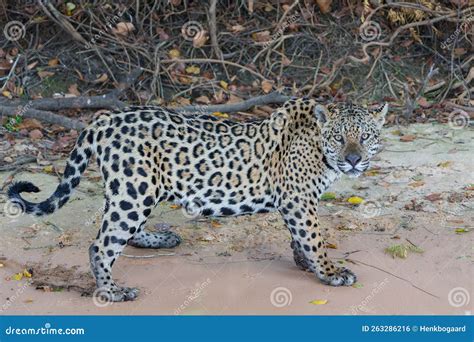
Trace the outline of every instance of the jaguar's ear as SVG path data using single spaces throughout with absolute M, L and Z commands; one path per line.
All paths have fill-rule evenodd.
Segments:
M 371 113 L 373 116 L 378 126 L 378 128 L 382 128 L 383 124 L 384 124 L 386 115 L 388 112 L 388 103 L 385 103 L 371 111 Z
M 326 123 L 328 119 L 329 113 L 328 109 L 325 106 L 318 104 L 314 107 L 314 116 L 315 116 L 320 127 L 321 127 Z

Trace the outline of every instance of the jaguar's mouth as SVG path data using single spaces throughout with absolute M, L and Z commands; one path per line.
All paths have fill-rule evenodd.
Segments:
M 352 170 L 344 171 L 343 173 L 351 178 L 355 178 L 360 176 L 362 173 L 363 172 L 355 168 L 350 169 Z
M 354 166 L 349 164 L 349 163 L 340 162 L 337 164 L 340 171 L 344 174 L 352 178 L 358 177 L 369 168 L 369 161 L 364 161 L 359 163 Z

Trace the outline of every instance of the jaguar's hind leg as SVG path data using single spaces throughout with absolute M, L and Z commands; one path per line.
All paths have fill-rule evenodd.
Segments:
M 178 246 L 181 242 L 180 236 L 175 233 L 170 231 L 156 232 L 150 232 L 142 230 L 139 230 L 128 242 L 129 245 L 140 248 L 172 248 Z

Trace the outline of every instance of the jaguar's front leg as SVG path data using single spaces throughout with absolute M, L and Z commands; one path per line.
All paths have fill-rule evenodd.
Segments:
M 324 241 L 323 240 L 316 212 L 316 205 L 313 200 L 309 200 L 299 197 L 293 197 L 292 199 L 284 202 L 280 207 L 280 211 L 286 224 L 292 235 L 292 241 L 291 246 L 293 249 L 295 262 L 300 268 L 314 272 L 321 281 L 332 286 L 353 285 L 357 280 L 356 275 L 347 269 L 335 266 L 333 262 L 328 258 Z

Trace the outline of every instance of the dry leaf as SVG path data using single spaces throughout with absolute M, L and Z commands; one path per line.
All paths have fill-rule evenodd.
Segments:
M 186 73 L 191 74 L 193 74 L 198 75 L 200 72 L 200 68 L 197 66 L 189 66 L 185 68 Z
M 24 129 L 28 130 L 37 129 L 42 129 L 43 127 L 40 121 L 36 119 L 30 118 L 26 118 L 19 124 L 18 125 L 18 129 Z
M 442 162 L 437 165 L 438 167 L 445 168 L 449 167 L 452 163 L 452 161 L 444 161 L 446 162 Z
M 222 225 L 219 221 L 215 220 L 211 220 L 211 227 L 214 228 L 220 228 Z
M 353 196 L 349 198 L 348 197 L 347 202 L 351 203 L 349 204 L 353 204 L 357 205 L 362 203 L 363 201 L 364 203 L 364 199 L 360 197 L 356 196 Z
M 369 170 L 371 171 L 366 171 L 364 174 L 367 176 L 375 176 L 379 174 L 380 173 L 376 170 Z
M 78 89 L 78 85 L 76 84 L 71 84 L 68 88 L 68 93 L 73 95 L 75 96 L 79 96 L 81 95 Z
M 425 183 L 424 181 L 415 181 L 410 183 L 409 182 L 408 186 L 415 187 L 420 187 L 426 184 Z
M 332 249 L 338 249 L 337 245 L 333 243 L 326 243 L 326 247 Z
M 181 206 L 177 204 L 171 204 L 170 207 L 172 209 L 177 209 L 181 208 Z
M 27 70 L 31 70 L 36 67 L 36 66 L 38 63 L 38 61 L 34 61 L 36 62 L 33 62 L 27 65 Z
M 325 13 L 329 13 L 331 10 L 331 8 L 332 0 L 316 0 L 316 2 L 321 12 L 325 14 Z
M 431 103 L 427 101 L 428 100 L 424 97 L 420 97 L 417 102 L 420 106 L 424 108 L 428 108 L 431 107 Z
M 203 95 L 198 97 L 195 100 L 195 102 L 206 104 L 209 104 L 210 102 L 209 98 L 206 96 Z
M 266 30 L 265 31 L 257 32 L 252 33 L 252 38 L 257 42 L 266 42 L 270 40 L 271 38 L 271 36 L 270 31 Z
M 97 79 L 92 82 L 92 83 L 96 84 L 99 83 L 103 83 L 107 81 L 108 79 L 108 75 L 105 73 L 104 73 L 97 78 Z
M 116 28 L 113 28 L 112 31 L 113 33 L 121 35 L 126 36 L 130 33 L 134 31 L 135 29 L 134 25 L 130 22 L 119 22 L 116 26 Z
M 409 135 L 404 135 L 400 137 L 400 141 L 405 142 L 411 142 L 415 140 L 417 136 L 413 135 L 407 134 Z
M 262 80 L 261 86 L 262 90 L 266 93 L 268 93 L 272 90 L 273 86 L 273 82 L 268 80 L 264 80 L 263 82 Z
M 453 52 L 454 52 L 454 56 L 455 55 L 458 57 L 463 55 L 468 51 L 464 48 L 455 48 Z
M 224 118 L 229 118 L 229 115 L 227 113 L 217 112 L 213 112 L 212 115 L 217 117 Z
M 37 73 L 38 75 L 41 79 L 55 75 L 55 73 L 54 72 L 46 71 L 38 71 Z
M 54 59 L 50 59 L 48 62 L 48 66 L 55 66 L 59 64 L 59 59 L 57 58 L 52 58 Z
M 175 58 L 179 58 L 181 55 L 180 51 L 177 49 L 171 49 L 168 53 L 169 57 L 173 59 Z
M 41 139 L 43 136 L 42 132 L 38 129 L 33 129 L 35 130 L 30 131 L 28 135 L 29 135 L 30 139 L 37 140 L 37 139 Z
M 209 37 L 206 30 L 200 30 L 193 38 L 193 47 L 196 48 L 200 48 L 205 45 Z
M 19 272 L 21 273 L 17 273 L 12 276 L 12 280 L 13 279 L 17 281 L 20 281 L 23 277 L 23 273 Z
M 225 90 L 228 90 L 228 83 L 225 81 L 221 80 L 219 83 L 221 87 Z
M 442 197 L 441 193 L 433 193 L 431 194 L 430 194 L 426 196 L 425 195 L 425 199 L 430 201 L 433 202 L 437 201 L 442 199 Z
M 235 33 L 241 32 L 245 30 L 245 27 L 241 25 L 235 25 L 231 27 L 231 31 Z
M 51 165 L 47 165 L 49 166 L 45 166 L 43 169 L 44 172 L 49 173 L 53 173 L 54 171 L 54 167 Z

